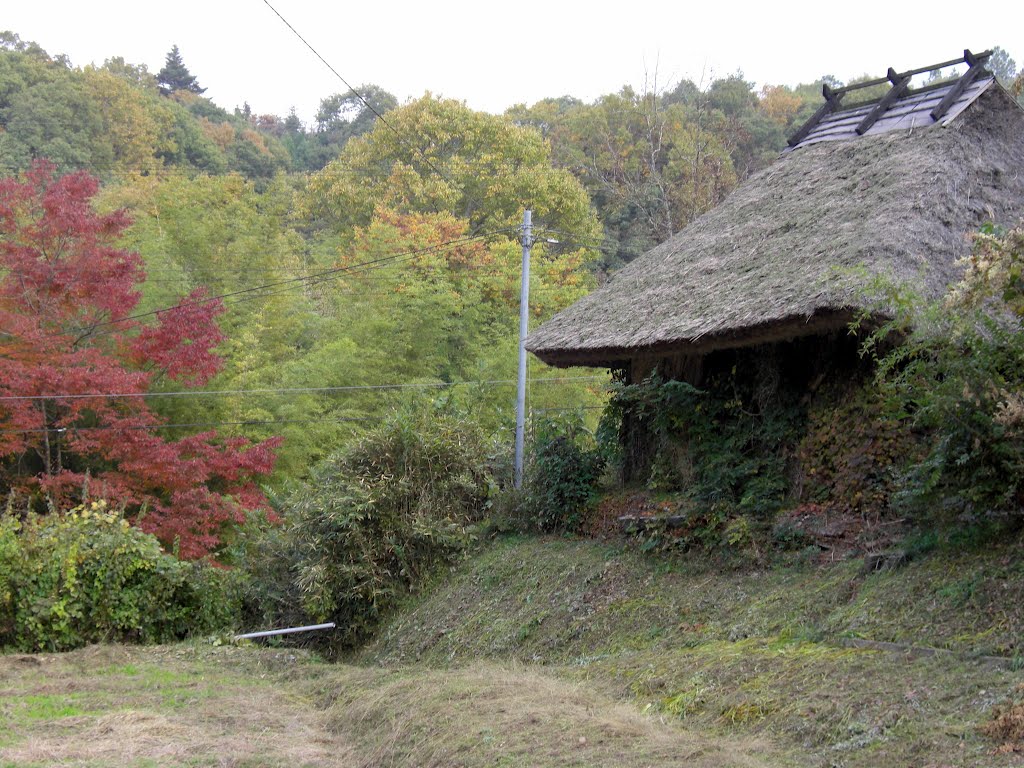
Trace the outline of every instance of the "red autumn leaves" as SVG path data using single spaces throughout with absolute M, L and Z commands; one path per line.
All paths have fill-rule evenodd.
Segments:
M 222 362 L 214 350 L 224 338 L 215 322 L 224 306 L 198 290 L 181 300 L 175 309 L 133 318 L 145 273 L 140 255 L 116 247 L 118 239 L 130 222 L 122 210 L 100 216 L 91 205 L 99 183 L 85 172 L 55 178 L 50 164 L 39 162 L 21 178 L 0 179 L 0 484 L 22 496 L 64 507 L 86 495 L 123 506 L 135 522 L 190 559 L 215 550 L 226 527 L 267 504 L 255 480 L 271 471 L 278 438 L 255 444 L 241 438 L 221 438 L 214 430 L 176 440 L 165 439 L 156 428 L 163 422 L 142 397 L 158 381 L 173 381 L 180 386 L 201 386 L 217 373 Z

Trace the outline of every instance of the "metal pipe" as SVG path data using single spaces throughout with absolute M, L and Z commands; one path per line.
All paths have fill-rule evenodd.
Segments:
M 234 636 L 234 640 L 250 639 L 257 638 L 275 636 L 302 632 L 326 629 L 332 629 L 336 627 L 335 623 L 331 622 L 329 623 L 321 624 L 279 629 L 242 634 Z

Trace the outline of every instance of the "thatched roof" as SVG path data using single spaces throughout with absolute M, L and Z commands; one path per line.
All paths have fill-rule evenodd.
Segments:
M 946 119 L 923 128 L 917 118 L 862 137 L 847 131 L 846 140 L 811 140 L 783 154 L 775 164 L 747 180 L 717 207 L 615 274 L 611 280 L 528 335 L 526 348 L 550 364 L 617 366 L 645 353 L 698 353 L 821 332 L 841 326 L 863 305 L 862 288 L 871 273 L 917 282 L 927 294 L 938 295 L 962 272 L 955 262 L 970 250 L 968 235 L 986 221 L 1013 223 L 1024 213 L 1024 111 L 990 76 L 978 82 Z M 841 111 L 830 117 L 833 129 L 856 118 Z

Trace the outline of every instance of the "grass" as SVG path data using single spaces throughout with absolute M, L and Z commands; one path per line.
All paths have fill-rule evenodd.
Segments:
M 1024 630 L 1024 547 L 1005 548 L 986 553 L 939 554 L 914 561 L 901 570 L 863 574 L 859 562 L 753 571 L 702 569 L 591 541 L 525 538 L 501 540 L 403 612 L 356 659 L 386 664 L 419 661 L 440 665 L 460 658 L 499 657 L 572 663 L 577 657 L 757 637 L 821 639 L 860 638 L 941 648 L 967 656 L 1019 656 Z
M 750 572 L 664 559 L 589 540 L 512 538 L 494 542 L 396 613 L 374 642 L 340 663 L 327 665 L 304 651 L 190 644 L 155 648 L 97 647 L 57 655 L 0 655 L 0 766 L 329 766 L 610 766 L 922 768 L 1019 765 L 1024 736 L 1024 686 L 1020 642 L 1024 632 L 1024 551 L 1019 543 L 980 553 L 941 553 L 918 559 L 899 571 L 864 574 L 856 562 Z M 850 637 L 944 649 L 944 654 L 911 654 L 849 645 Z
M 378 669 L 320 662 L 302 651 L 215 647 L 193 644 L 152 648 L 101 646 L 66 654 L 0 656 L 0 766 L 228 766 L 258 768 L 273 766 L 344 766 L 354 768 L 385 766 L 658 766 L 677 765 L 681 755 L 692 768 L 776 766 L 771 747 L 757 739 L 722 739 L 697 734 L 678 724 L 641 714 L 636 707 L 591 689 L 585 682 L 516 664 L 482 663 L 451 671 L 424 668 Z
M 760 738 L 778 746 L 797 763 L 874 767 L 918 765 L 1010 765 L 1013 757 L 992 754 L 1001 745 L 982 729 L 1010 704 L 1023 677 L 1018 662 L 1024 629 L 1024 558 L 1019 544 L 983 553 L 939 553 L 895 571 L 864 574 L 858 562 L 757 571 L 719 571 L 588 541 L 561 539 L 513 539 L 500 541 L 394 618 L 377 639 L 352 659 L 363 665 L 411 665 L 458 669 L 483 659 L 516 660 L 632 704 L 643 711 L 721 738 Z M 917 655 L 846 646 L 849 637 L 942 649 L 949 653 Z M 1002 664 L 981 657 L 1003 656 Z
M 344 746 L 322 726 L 322 718 L 298 690 L 282 689 L 279 683 L 299 666 L 317 667 L 311 659 L 290 652 L 183 645 L 151 648 L 98 646 L 66 654 L 0 656 L 0 766 L 72 765 L 77 766 L 221 766 L 329 765 L 335 754 L 345 755 Z

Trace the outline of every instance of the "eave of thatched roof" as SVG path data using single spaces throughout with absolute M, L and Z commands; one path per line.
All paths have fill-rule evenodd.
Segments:
M 970 250 L 968 235 L 986 221 L 1013 222 L 1024 212 L 1024 113 L 999 85 L 989 80 L 955 119 L 929 127 L 889 131 L 848 141 L 823 141 L 786 153 L 772 166 L 747 180 L 722 203 L 667 241 L 623 268 L 606 284 L 539 327 L 527 339 L 526 348 L 550 364 L 616 366 L 642 354 L 656 352 L 702 353 L 726 346 L 740 346 L 834 329 L 864 307 L 863 286 L 876 274 L 913 282 L 926 294 L 938 295 L 961 273 L 956 261 Z

